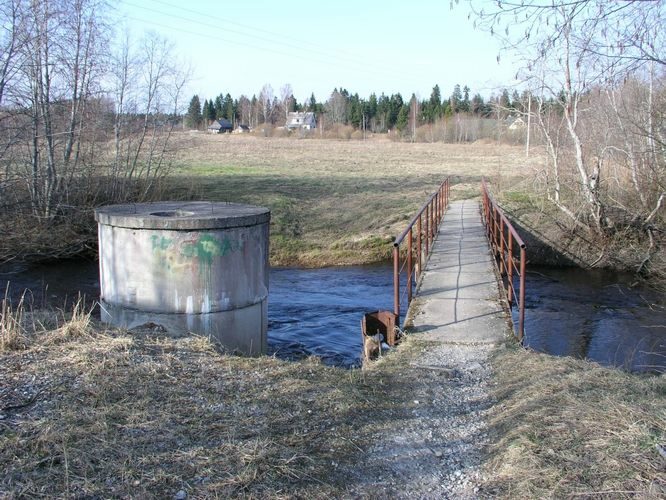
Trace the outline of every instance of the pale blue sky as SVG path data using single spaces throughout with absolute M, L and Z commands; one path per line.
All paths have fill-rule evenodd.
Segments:
M 474 29 L 467 17 L 469 9 L 464 1 L 451 10 L 449 1 L 414 0 L 410 2 L 387 0 L 320 2 L 313 0 L 293 0 L 280 2 L 272 0 L 119 0 L 116 14 L 129 25 L 134 37 L 146 30 L 153 30 L 175 42 L 178 53 L 192 63 L 194 70 L 190 90 L 204 98 L 211 98 L 222 92 L 233 96 L 258 94 L 265 82 L 271 84 L 277 96 L 283 85 L 290 84 L 297 99 L 302 102 L 313 92 L 320 102 L 327 99 L 334 87 L 343 87 L 366 98 L 371 92 L 391 94 L 397 92 L 408 98 L 413 91 L 422 98 L 428 97 L 434 85 L 439 83 L 443 96 L 448 96 L 457 82 L 487 97 L 501 87 L 513 85 L 516 71 L 506 56 L 497 64 L 498 43 L 486 33 Z

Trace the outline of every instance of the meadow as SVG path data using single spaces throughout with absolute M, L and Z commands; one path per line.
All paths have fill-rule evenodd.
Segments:
M 315 267 L 375 262 L 389 257 L 392 238 L 397 235 L 427 198 L 447 176 L 453 177 L 452 199 L 478 197 L 481 176 L 490 177 L 495 184 L 517 183 L 530 171 L 521 147 L 483 143 L 460 144 L 392 142 L 382 136 L 363 141 L 341 141 L 192 133 L 178 136 L 178 159 L 165 187 L 169 197 L 247 203 L 265 206 L 271 209 L 271 264 Z

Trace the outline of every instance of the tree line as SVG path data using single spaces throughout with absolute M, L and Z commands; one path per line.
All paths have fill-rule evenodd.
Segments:
M 301 111 L 315 113 L 321 125 L 343 125 L 378 133 L 394 130 L 403 131 L 411 127 L 432 124 L 442 119 L 461 113 L 480 118 L 505 118 L 513 112 L 523 112 L 527 98 L 526 91 L 521 94 L 514 90 L 511 94 L 507 88 L 486 100 L 479 92 L 472 95 L 469 87 L 457 84 L 448 98 L 443 98 L 438 83 L 434 86 L 428 99 L 418 99 L 414 93 L 407 101 L 399 92 L 390 95 L 373 93 L 364 98 L 343 88 L 334 88 L 325 101 L 318 101 L 314 94 L 300 104 L 293 95 L 290 84 L 281 88 L 280 95 L 276 95 L 269 84 L 263 86 L 260 92 L 249 97 L 242 95 L 235 99 L 229 94 L 221 93 L 214 98 L 201 100 L 199 95 L 192 96 L 185 119 L 185 126 L 195 129 L 205 127 L 213 121 L 224 117 L 235 125 L 241 124 L 253 127 L 263 123 L 279 126 L 285 125 L 288 112 Z

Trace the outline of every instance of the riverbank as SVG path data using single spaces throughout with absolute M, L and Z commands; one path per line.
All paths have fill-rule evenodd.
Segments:
M 636 282 L 643 280 L 650 286 L 661 291 L 666 291 L 666 255 L 665 234 L 660 229 L 661 220 L 657 217 L 653 225 L 656 230 L 651 239 L 644 230 L 630 225 L 616 227 L 614 231 L 602 236 L 583 226 L 567 216 L 554 205 L 546 200 L 545 195 L 523 185 L 511 187 L 497 194 L 498 200 L 527 245 L 530 264 L 558 267 L 579 267 L 585 269 L 596 268 L 634 274 Z
M 114 496 L 167 497 L 234 496 L 274 498 L 294 496 L 311 498 L 371 496 L 380 490 L 407 497 L 449 492 L 453 495 L 506 498 L 605 494 L 618 497 L 642 496 L 658 498 L 666 492 L 665 465 L 656 445 L 665 443 L 664 376 L 636 376 L 583 361 L 551 357 L 523 350 L 511 343 L 479 352 L 479 359 L 438 356 L 436 347 L 411 334 L 400 347 L 365 371 L 326 367 L 313 358 L 295 363 L 267 357 L 251 359 L 220 354 L 205 338 L 169 339 L 151 327 L 131 332 L 103 329 L 81 310 L 67 323 L 44 314 L 23 316 L 24 330 L 7 343 L 12 324 L 3 323 L 0 368 L 0 463 L 4 473 L 0 483 L 2 496 Z M 404 481 L 391 477 L 389 467 L 398 467 Z
M 334 265 L 352 265 L 378 262 L 390 257 L 392 238 L 403 230 L 408 221 L 447 176 L 453 176 L 451 196 L 458 199 L 478 196 L 481 175 L 500 176 L 505 179 L 518 179 L 525 175 L 526 169 L 522 148 L 513 146 L 489 144 L 400 143 L 387 140 L 360 141 L 300 140 L 293 138 L 268 138 L 240 135 L 178 133 L 174 138 L 175 159 L 168 172 L 149 192 L 149 199 L 202 200 L 238 202 L 266 206 L 272 211 L 270 258 L 272 266 L 324 267 Z M 93 210 L 96 205 L 113 202 L 95 194 L 94 189 L 107 183 L 102 172 L 96 172 L 100 177 L 80 179 L 85 188 L 71 194 L 68 207 L 62 207 L 53 221 L 41 221 L 31 214 L 28 201 L 19 207 L 23 212 L 11 212 L 9 207 L 0 220 L 0 261 L 23 259 L 33 261 L 96 254 L 97 242 Z M 142 193 L 140 186 L 135 186 L 131 193 Z M 139 200 L 135 194 L 124 201 Z

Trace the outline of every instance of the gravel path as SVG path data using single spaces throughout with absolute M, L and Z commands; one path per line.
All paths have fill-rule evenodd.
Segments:
M 383 431 L 369 443 L 362 463 L 353 471 L 346 471 L 350 476 L 349 498 L 483 498 L 481 464 L 485 446 L 490 442 L 484 416 L 491 410 L 489 354 L 495 347 L 491 345 L 428 344 L 409 353 L 399 380 L 391 384 L 386 396 L 394 401 L 393 408 L 375 416 Z M 391 420 L 392 426 L 386 426 L 386 420 Z M 393 362 L 390 357 L 382 362 Z

